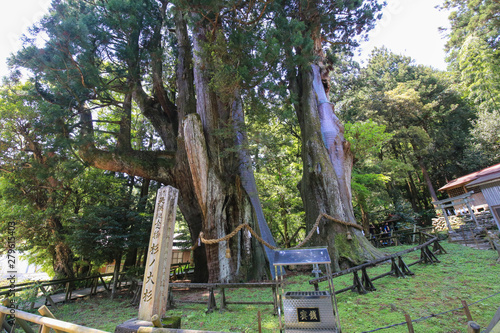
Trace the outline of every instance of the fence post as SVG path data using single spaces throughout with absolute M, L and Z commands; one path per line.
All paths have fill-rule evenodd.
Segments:
M 405 319 L 407 324 L 408 330 L 409 333 L 414 333 L 414 331 L 411 318 L 406 312 L 405 315 Z
M 52 306 L 56 309 L 57 309 L 57 307 L 55 303 L 52 299 L 51 297 L 46 290 L 41 284 L 40 287 L 40 288 L 43 294 Z
M 41 328 L 40 333 L 50 333 L 50 327 L 46 326 L 47 325 L 42 325 Z
M 103 278 L 101 274 L 99 272 L 99 277 L 102 283 L 105 288 L 105 290 L 109 292 L 110 290 Z
M 0 331 L 2 331 L 2 326 L 7 332 L 11 332 L 12 328 L 5 320 L 6 314 L 2 313 L 0 313 Z M 10 301 L 8 298 L 4 298 L 1 302 L 1 304 L 7 307 L 9 307 L 10 303 Z
M 261 313 L 259 309 L 258 314 L 258 332 L 261 333 L 262 333 L 261 320 Z
M 12 327 L 6 322 L 5 321 L 5 317 L 6 315 L 4 313 L 0 313 L 0 332 L 2 329 L 2 325 L 7 331 L 8 332 L 14 332 L 14 331 L 16 324 L 20 324 L 18 325 L 27 333 L 34 333 L 34 332 L 28 324 L 23 320 L 19 318 L 16 318 Z M 10 299 L 6 298 L 2 300 L 1 304 L 9 308 L 11 304 Z
M 219 312 L 222 313 L 225 309 L 226 311 L 226 306 L 225 289 L 226 288 L 222 287 L 220 289 L 220 307 Z
M 461 302 L 463 306 L 465 314 L 466 314 L 467 318 L 468 321 L 471 322 L 473 321 L 471 314 L 466 301 L 464 300 L 461 301 Z
M 480 327 L 477 323 L 473 321 L 469 321 L 467 324 L 467 332 L 470 333 L 480 333 Z
M 209 295 L 207 303 L 207 309 L 206 313 L 210 313 L 213 312 L 214 309 L 216 309 L 216 303 L 214 293 L 214 289 L 213 287 L 209 287 Z
M 48 308 L 44 305 L 38 309 L 38 311 L 42 316 L 54 319 L 56 319 L 56 318 Z M 57 333 L 64 333 L 63 331 L 53 329 Z M 42 332 L 43 332 L 45 325 L 43 325 L 42 328 Z M 50 330 L 50 329 L 51 328 L 47 327 L 47 332 Z
M 70 295 L 71 291 L 70 289 L 71 287 L 71 283 L 68 281 L 66 284 L 65 303 L 66 302 L 71 298 L 71 293 Z
M 0 331 L 2 328 L 2 326 L 4 322 L 4 319 L 6 315 L 4 313 L 0 313 Z M 3 299 L 2 302 L 3 304 Z

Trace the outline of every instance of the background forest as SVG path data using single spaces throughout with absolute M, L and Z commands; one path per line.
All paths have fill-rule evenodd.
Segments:
M 449 66 L 446 72 L 417 64 L 410 58 L 383 48 L 374 49 L 365 67 L 353 60 L 354 43 L 348 47 L 331 46 L 326 56 L 331 67 L 329 98 L 345 127 L 345 136 L 353 153 L 352 190 L 354 211 L 357 221 L 366 228 L 370 223 L 378 224 L 397 214 L 400 226 L 429 225 L 435 213 L 431 202 L 444 196 L 436 191 L 449 180 L 500 162 L 500 20 L 500 4 L 494 0 L 469 1 L 447 0 L 441 6 L 452 11 L 446 46 Z M 124 258 L 127 268 L 141 265 L 148 242 L 156 190 L 163 184 L 157 180 L 121 172 L 98 169 L 83 159 L 75 147 L 89 145 L 85 124 L 76 106 L 69 116 L 61 105 L 71 105 L 80 93 L 68 94 L 71 89 L 84 89 L 76 85 L 57 85 L 61 80 L 53 69 L 69 59 L 29 54 L 42 51 L 28 47 L 39 42 L 29 36 L 24 38 L 26 47 L 10 59 L 12 71 L 0 89 L 0 235 L 6 239 L 8 221 L 15 221 L 19 249 L 32 261 L 43 265 L 47 271 L 59 277 L 82 275 L 106 262 Z M 245 111 L 247 143 L 243 141 L 236 151 L 230 147 L 218 152 L 223 160 L 244 149 L 249 155 L 265 217 L 278 246 L 289 247 L 303 239 L 306 232 L 304 206 L 298 186 L 303 176 L 301 127 L 293 108 L 293 96 L 287 94 L 279 73 L 248 63 L 238 68 L 240 77 L 233 77 L 238 54 L 225 54 L 216 37 L 212 47 L 202 51 L 212 55 L 216 65 L 210 87 L 222 91 L 232 84 L 246 84 L 247 92 L 241 94 Z M 93 124 L 97 147 L 113 144 L 119 148 L 158 151 L 165 141 L 156 134 L 136 98 L 138 90 L 128 95 L 125 88 L 133 84 L 123 72 L 135 66 L 130 59 L 138 56 L 137 67 L 147 63 L 158 66 L 156 56 L 162 58 L 160 70 L 164 83 L 176 83 L 176 59 L 183 49 L 173 42 L 183 37 L 176 31 L 157 43 L 173 46 L 163 55 L 155 54 L 155 30 L 136 37 L 150 53 L 131 55 L 131 50 L 117 42 L 110 46 L 124 61 L 95 63 L 95 59 L 80 59 L 76 70 L 88 72 L 91 80 L 97 80 L 99 68 L 109 80 L 107 86 L 95 84 L 91 114 L 100 116 Z M 92 46 L 81 40 L 81 58 L 87 57 L 85 47 L 104 53 L 103 45 L 118 37 L 87 30 L 94 22 L 73 22 L 73 27 L 65 26 L 64 15 L 69 14 L 60 7 L 43 20 L 44 31 L 53 48 L 60 50 L 67 46 L 60 33 L 65 29 L 71 34 L 96 34 Z M 131 35 L 135 25 L 148 25 L 147 18 L 130 15 L 124 23 L 122 17 L 104 11 L 94 24 L 119 25 L 123 35 Z M 272 64 L 273 49 L 278 39 L 270 34 L 265 40 L 262 64 Z M 144 90 L 158 90 L 156 72 L 152 69 L 143 79 Z M 193 238 L 182 214 L 178 213 L 178 229 L 189 239 Z M 159 103 L 168 105 L 182 88 L 174 85 Z M 234 133 L 219 128 L 214 140 L 224 141 Z M 71 10 L 85 11 L 86 1 L 71 0 Z M 230 43 L 242 42 L 249 37 L 240 32 Z M 166 23 L 180 19 L 160 11 Z M 110 6 L 134 6 L 126 2 L 108 1 Z M 33 36 L 42 31 L 41 24 L 32 28 Z M 35 75 L 26 80 L 26 69 L 31 69 Z M 124 131 L 123 120 L 128 118 L 130 126 Z M 119 147 L 122 142 L 130 143 L 130 147 Z M 122 8 L 116 12 L 138 10 Z M 118 95 L 126 96 L 118 103 Z M 145 165 L 149 157 L 143 155 Z

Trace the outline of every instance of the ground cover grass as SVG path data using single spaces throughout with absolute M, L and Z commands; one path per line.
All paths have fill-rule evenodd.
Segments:
M 461 307 L 461 300 L 467 300 L 473 318 L 484 330 L 500 305 L 500 264 L 495 261 L 498 257 L 496 251 L 477 250 L 458 245 L 441 242 L 448 254 L 439 255 L 440 264 L 419 264 L 409 267 L 416 275 L 406 278 L 397 278 L 390 276 L 374 281 L 377 291 L 362 295 L 350 291 L 337 295 L 338 308 L 343 332 L 364 332 L 391 325 L 404 322 L 404 313 L 409 314 L 413 320 L 448 311 L 450 312 L 413 323 L 416 332 L 444 333 L 449 332 L 466 332 L 467 320 L 463 310 L 449 311 Z M 232 332 L 257 332 L 257 311 L 261 312 L 263 332 L 279 332 L 278 318 L 274 316 L 272 305 L 229 305 L 227 312 L 206 314 L 206 306 L 201 304 L 178 304 L 176 308 L 167 311 L 167 315 L 178 315 L 182 317 L 182 329 L 193 329 Z M 59 307 L 53 311 L 57 318 L 86 326 L 113 332 L 115 326 L 137 315 L 138 307 L 130 305 L 130 299 L 124 295 L 113 301 L 104 297 L 79 300 Z M 272 301 L 272 292 L 267 289 L 236 289 L 226 291 L 227 301 L 248 300 Z M 285 291 L 310 291 L 314 289 L 308 282 L 312 277 L 308 274 L 299 274 L 287 277 Z M 352 274 L 334 279 L 335 290 L 341 289 L 352 284 Z M 368 274 L 372 277 L 390 270 L 390 264 L 385 264 L 368 270 Z M 404 256 L 405 263 L 409 263 L 419 259 L 420 250 Z M 405 324 L 383 330 L 391 333 L 408 331 Z M 383 249 L 389 253 L 398 252 L 408 248 L 408 245 Z M 207 293 L 195 297 L 206 299 Z M 320 283 L 320 290 L 327 286 Z

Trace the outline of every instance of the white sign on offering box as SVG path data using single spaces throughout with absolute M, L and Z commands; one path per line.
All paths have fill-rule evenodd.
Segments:
M 158 190 L 148 252 L 147 262 L 145 267 L 143 284 L 138 317 L 139 320 L 151 321 L 151 317 L 156 314 L 161 317 L 165 314 L 167 302 L 171 262 L 177 204 L 178 194 L 178 190 L 170 186 L 166 186 Z

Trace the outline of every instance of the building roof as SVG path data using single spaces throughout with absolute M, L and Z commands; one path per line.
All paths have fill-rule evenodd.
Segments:
M 486 176 L 495 178 L 500 176 L 500 163 L 489 167 L 469 174 L 458 178 L 453 180 L 449 182 L 444 186 L 439 189 L 439 191 L 443 191 L 467 185 L 472 185 L 472 182 L 476 183 L 476 185 L 484 181 L 477 182 L 475 181 L 481 179 L 485 179 Z M 488 180 L 483 180 L 486 181 Z
M 467 184 L 466 187 L 473 186 L 481 185 L 487 183 L 496 182 L 496 181 L 500 182 L 500 169 L 499 171 L 485 175 L 479 177 L 475 180 Z

